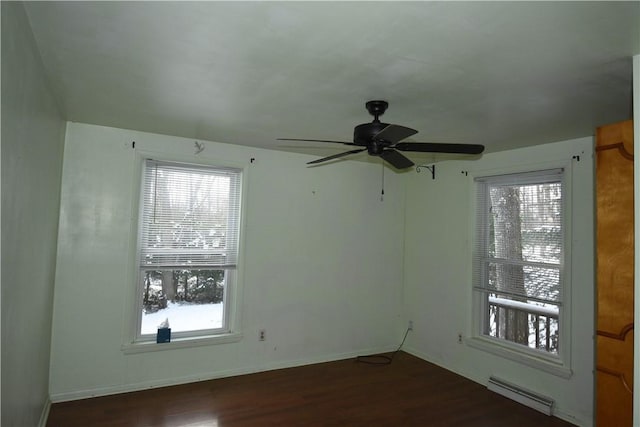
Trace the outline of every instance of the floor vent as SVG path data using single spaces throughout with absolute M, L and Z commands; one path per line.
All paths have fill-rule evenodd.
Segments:
M 487 387 L 490 390 L 541 412 L 547 415 L 551 415 L 553 407 L 554 401 L 550 398 L 543 396 L 502 380 L 494 377 L 490 377 Z

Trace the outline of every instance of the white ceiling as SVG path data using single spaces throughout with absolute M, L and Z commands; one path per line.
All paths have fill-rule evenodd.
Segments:
M 345 147 L 335 144 L 291 143 L 276 141 L 277 137 L 350 140 L 354 125 L 372 120 L 363 106 L 368 99 L 386 99 L 391 105 L 382 120 L 420 130 L 412 141 L 479 143 L 494 151 L 591 135 L 595 126 L 631 118 L 632 55 L 640 53 L 640 2 L 227 2 L 29 2 L 25 4 L 41 56 L 65 116 L 69 120 L 244 145 L 325 155 L 328 150 L 344 151 Z

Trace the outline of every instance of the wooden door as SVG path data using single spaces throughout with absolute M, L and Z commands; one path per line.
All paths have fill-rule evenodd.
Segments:
M 596 368 L 596 425 L 600 427 L 614 426 L 619 427 L 631 426 L 633 419 L 633 361 L 634 321 L 633 317 L 634 303 L 634 198 L 633 139 L 633 120 L 597 128 L 596 139 L 596 181 L 597 255 L 597 323 Z

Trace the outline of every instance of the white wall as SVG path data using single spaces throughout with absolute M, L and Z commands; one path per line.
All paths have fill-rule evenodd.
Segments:
M 554 398 L 557 406 L 557 415 L 584 426 L 592 425 L 594 348 L 593 336 L 594 326 L 594 223 L 592 137 L 485 155 L 478 161 L 443 162 L 437 165 L 435 181 L 429 174 L 415 174 L 408 177 L 406 217 L 405 302 L 405 317 L 414 321 L 414 333 L 410 334 L 406 348 L 410 352 L 483 384 L 493 375 Z M 472 329 L 471 248 L 473 234 L 470 227 L 474 210 L 472 196 L 472 172 L 553 161 L 560 159 L 572 164 L 573 183 L 572 250 L 572 304 L 571 318 L 573 326 L 571 367 L 573 374 L 569 380 L 534 369 L 514 361 L 507 360 L 458 342 L 458 332 L 468 338 Z M 580 162 L 571 159 L 573 155 L 580 155 Z M 469 171 L 468 177 L 461 171 Z
M 50 340 L 59 208 L 60 183 L 65 124 L 54 101 L 45 78 L 41 61 L 21 2 L 1 2 L 2 45 L 2 121 L 1 125 L 2 151 L 2 262 L 2 340 L 2 408 L 1 425 L 8 427 L 37 425 L 46 414 L 48 402 Z
M 127 325 L 125 315 L 133 280 L 126 271 L 134 255 L 129 252 L 132 201 L 137 190 L 133 174 L 134 154 L 130 143 L 136 140 L 136 148 L 186 156 L 194 154 L 194 140 L 69 122 L 65 147 L 55 296 L 50 395 L 56 401 L 261 370 L 353 356 L 360 353 L 393 349 L 402 337 L 401 313 L 402 305 L 404 217 L 404 180 L 401 175 L 385 172 L 385 199 L 380 201 L 381 166 L 358 162 L 343 162 L 312 168 L 306 167 L 307 156 L 208 142 L 200 156 L 247 165 L 248 190 L 241 270 L 243 274 L 242 327 L 244 338 L 239 342 L 194 348 L 126 355 L 121 350 Z M 258 329 L 266 328 L 267 341 L 258 341 Z

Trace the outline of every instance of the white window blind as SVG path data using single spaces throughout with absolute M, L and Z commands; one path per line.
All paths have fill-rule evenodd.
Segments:
M 477 178 L 477 232 L 474 254 L 473 282 L 475 290 L 483 293 L 533 304 L 558 306 L 562 305 L 563 246 L 564 242 L 563 219 L 562 168 L 537 172 Z
M 141 269 L 194 269 L 198 268 L 235 269 L 237 265 L 239 233 L 241 173 L 240 169 L 164 162 L 147 159 L 143 174 L 143 193 L 139 260 Z

